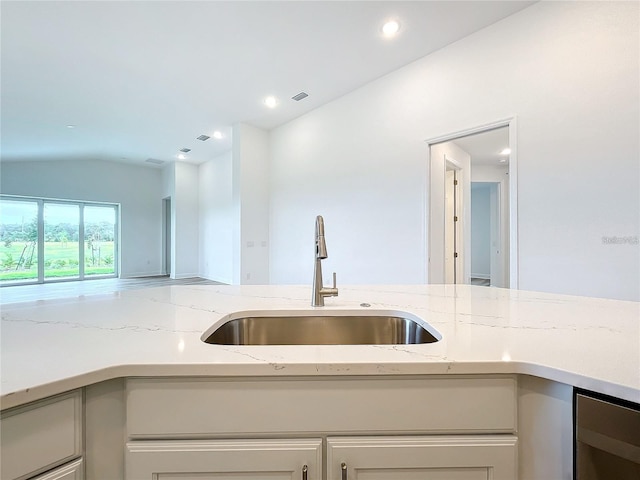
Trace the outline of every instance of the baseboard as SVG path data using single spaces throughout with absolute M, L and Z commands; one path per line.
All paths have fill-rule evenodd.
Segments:
M 471 273 L 471 274 L 470 278 L 474 278 L 490 280 L 490 274 Z
M 124 279 L 144 278 L 147 277 L 158 277 L 167 276 L 167 274 L 159 272 L 141 272 L 137 273 L 133 272 L 135 273 L 121 274 L 120 274 L 119 278 Z
M 186 274 L 179 274 L 171 275 L 171 278 L 174 279 L 178 279 L 197 278 L 203 278 L 197 273 L 188 273 Z
M 199 277 L 208 280 L 228 285 L 232 285 L 232 279 L 216 277 L 202 274 L 200 274 Z

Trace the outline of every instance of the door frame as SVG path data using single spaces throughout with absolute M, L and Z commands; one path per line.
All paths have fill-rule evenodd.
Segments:
M 431 283 L 429 272 L 431 253 L 432 236 L 438 235 L 430 226 L 430 211 L 432 203 L 431 192 L 431 147 L 436 144 L 452 141 L 458 138 L 481 133 L 503 127 L 508 127 L 510 152 L 509 160 L 509 288 L 518 290 L 519 278 L 518 253 L 519 249 L 518 238 L 518 202 L 517 192 L 518 180 L 517 118 L 515 115 L 504 119 L 438 136 L 429 138 L 425 142 L 427 146 L 427 183 L 425 191 L 425 200 L 424 210 L 428 219 L 425 223 L 426 230 L 424 237 L 426 241 L 422 244 L 428 260 L 425 266 L 425 275 L 426 283 Z
M 173 264 L 172 260 L 174 244 L 173 233 L 173 200 L 171 196 L 167 196 L 162 199 L 162 274 L 172 276 Z
M 470 178 L 469 174 L 462 164 L 448 155 L 444 154 L 445 181 L 447 172 L 453 172 L 454 181 L 453 194 L 453 212 L 455 220 L 451 218 L 447 218 L 446 205 L 445 201 L 445 231 L 447 221 L 453 221 L 453 284 L 460 283 L 468 283 L 470 268 L 467 268 L 466 261 L 469 256 L 466 251 L 471 246 L 467 244 L 469 238 L 468 223 L 470 219 L 468 214 L 470 209 L 465 204 L 466 196 L 464 192 L 466 179 Z M 444 266 L 445 267 L 444 278 L 445 283 L 447 283 L 446 260 L 445 254 Z M 446 230 L 445 233 L 445 252 L 446 254 L 447 245 Z M 445 200 L 447 187 L 445 185 Z

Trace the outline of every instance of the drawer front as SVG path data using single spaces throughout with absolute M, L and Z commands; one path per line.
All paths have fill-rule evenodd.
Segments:
M 63 463 L 81 455 L 82 449 L 82 398 L 80 390 L 39 402 L 3 412 L 0 420 L 2 460 L 0 478 L 8 480 L 26 477 Z
M 182 379 L 128 379 L 127 384 L 127 429 L 130 438 L 155 437 L 183 438 L 203 436 L 246 435 L 270 433 L 330 433 L 343 434 L 356 432 L 511 433 L 516 430 L 516 379 L 509 376 L 489 377 L 421 377 L 351 378 L 223 379 L 188 378 Z

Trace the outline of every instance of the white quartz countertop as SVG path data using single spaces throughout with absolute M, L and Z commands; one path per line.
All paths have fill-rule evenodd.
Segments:
M 438 343 L 412 345 L 318 346 L 228 346 L 205 344 L 200 335 L 227 314 L 240 311 L 261 310 L 310 310 L 311 286 L 229 286 L 203 285 L 153 288 L 74 298 L 2 305 L 0 369 L 0 401 L 3 409 L 108 379 L 133 376 L 245 376 L 471 374 L 530 374 L 640 403 L 640 303 L 461 285 L 341 286 L 339 297 L 326 299 L 326 305 L 318 310 L 348 309 L 408 312 L 427 322 L 443 336 Z

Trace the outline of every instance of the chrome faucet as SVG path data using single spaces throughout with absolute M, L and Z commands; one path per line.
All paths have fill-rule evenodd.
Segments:
M 329 296 L 338 296 L 338 290 L 336 287 L 336 272 L 333 273 L 333 288 L 328 288 L 323 286 L 322 269 L 321 260 L 328 258 L 324 232 L 324 221 L 322 216 L 318 215 L 316 218 L 315 231 L 315 256 L 314 275 L 312 301 L 312 307 L 324 306 L 324 297 Z

